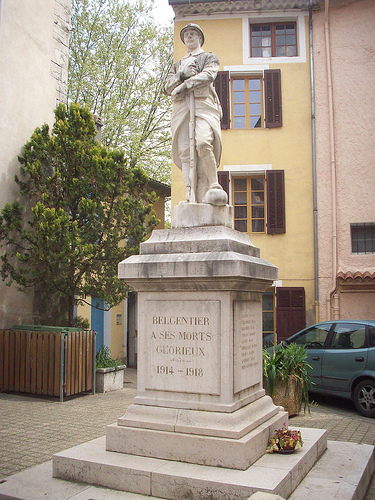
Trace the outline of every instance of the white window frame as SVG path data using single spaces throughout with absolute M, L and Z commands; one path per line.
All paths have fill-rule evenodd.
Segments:
M 290 15 L 286 12 L 280 12 L 267 15 L 251 16 L 245 16 L 242 18 L 243 30 L 243 65 L 261 65 L 266 63 L 271 64 L 294 63 L 305 63 L 307 59 L 306 48 L 306 24 L 305 20 L 309 13 L 290 13 Z M 297 46 L 298 56 L 288 57 L 270 57 L 266 58 L 260 57 L 250 57 L 250 24 L 259 24 L 274 23 L 277 22 L 296 22 L 297 32 Z

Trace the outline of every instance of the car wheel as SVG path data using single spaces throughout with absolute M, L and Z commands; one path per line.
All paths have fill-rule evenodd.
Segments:
M 375 418 L 375 381 L 371 379 L 367 379 L 360 382 L 356 387 L 354 394 L 354 403 L 358 412 L 363 416 Z

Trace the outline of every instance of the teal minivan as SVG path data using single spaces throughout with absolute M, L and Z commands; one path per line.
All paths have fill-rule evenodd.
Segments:
M 338 320 L 315 324 L 296 333 L 283 342 L 284 346 L 294 343 L 304 346 L 308 353 L 307 359 L 312 367 L 311 378 L 313 382 L 312 392 L 334 395 L 353 400 L 358 412 L 363 416 L 375 418 L 375 321 L 357 320 Z

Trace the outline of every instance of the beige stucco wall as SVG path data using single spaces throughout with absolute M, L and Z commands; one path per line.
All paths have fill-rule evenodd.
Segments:
M 17 196 L 17 187 L 14 181 L 14 175 L 20 171 L 17 157 L 21 152 L 23 146 L 30 137 L 34 129 L 46 122 L 53 124 L 53 111 L 57 104 L 58 99 L 63 101 L 66 94 L 67 70 L 68 27 L 71 0 L 1 0 L 2 14 L 0 30 L 0 204 L 2 209 L 5 203 L 13 201 Z M 0 327 L 8 327 L 14 324 L 30 322 L 32 318 L 32 295 L 17 292 L 14 286 L 8 288 L 0 280 Z
M 329 29 L 332 73 L 335 155 L 332 159 L 336 161 L 337 225 L 337 272 L 375 271 L 375 254 L 359 255 L 351 253 L 350 223 L 375 222 L 375 206 L 373 193 L 375 181 L 374 159 L 375 153 L 375 99 L 375 67 L 374 44 L 375 8 L 374 0 L 362 0 L 355 2 L 339 2 L 334 0 L 330 2 L 329 19 Z M 331 188 L 331 162 L 329 137 L 328 91 L 324 28 L 325 14 L 324 8 L 319 12 L 314 13 L 313 21 L 314 37 L 314 66 L 316 106 L 318 218 L 319 250 L 319 282 L 320 316 L 321 320 L 328 319 L 327 297 L 334 284 L 332 233 L 333 228 L 332 217 L 333 210 Z M 352 317 L 375 317 L 375 294 L 360 294 L 340 297 L 338 305 L 340 309 L 338 313 L 342 319 Z

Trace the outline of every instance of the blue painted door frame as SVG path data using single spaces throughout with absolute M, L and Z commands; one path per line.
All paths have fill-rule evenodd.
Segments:
M 92 296 L 91 301 L 91 329 L 97 331 L 96 340 L 96 352 L 103 346 L 104 342 L 104 302 L 100 299 Z

